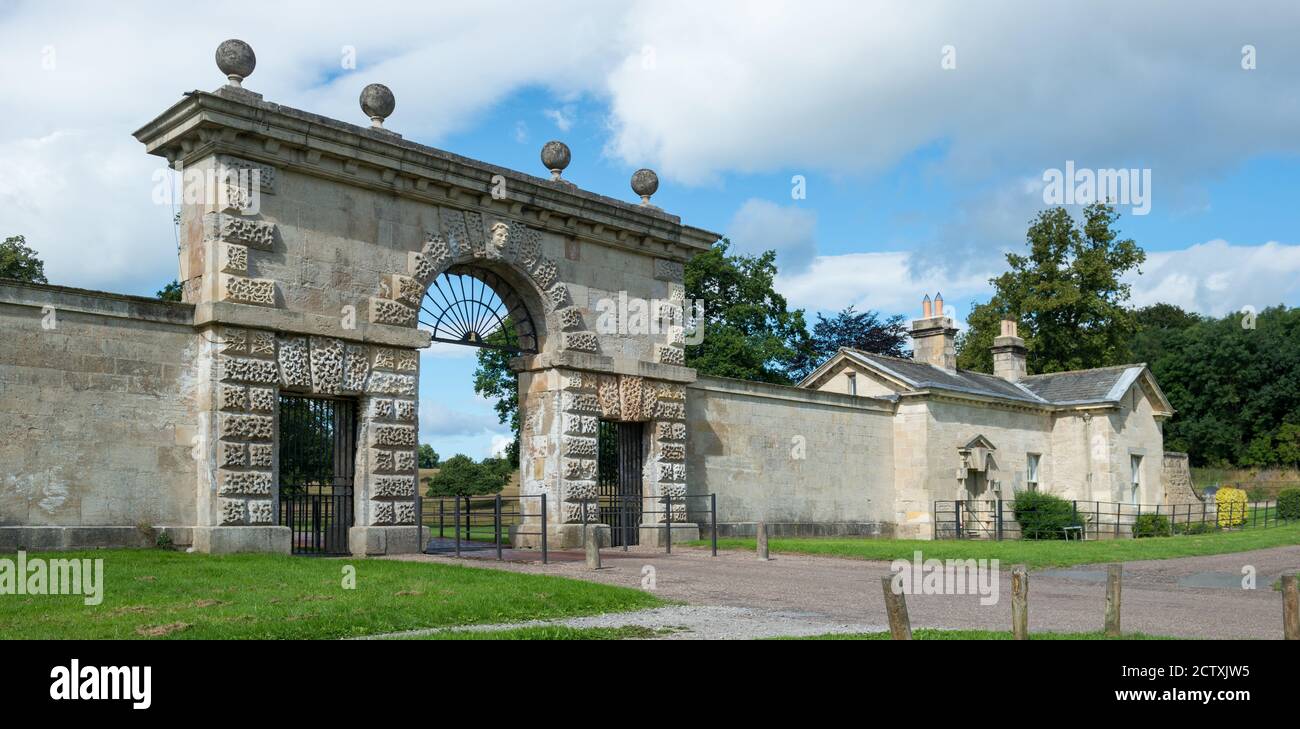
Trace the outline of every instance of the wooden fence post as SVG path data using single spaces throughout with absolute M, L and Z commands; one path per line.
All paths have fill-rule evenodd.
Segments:
M 912 640 L 912 634 L 904 594 L 895 594 L 892 588 L 893 576 L 886 576 L 881 578 L 888 620 L 892 639 L 897 640 Z
M 1112 564 L 1108 566 L 1106 601 L 1105 606 L 1105 625 L 1104 629 L 1106 637 L 1119 637 L 1121 632 L 1121 603 L 1122 581 L 1122 564 Z
M 1300 640 L 1300 591 L 1297 587 L 1297 575 L 1284 575 L 1282 579 L 1284 626 L 1284 639 L 1289 640 Z
M 1015 565 L 1012 570 L 1011 594 L 1012 620 L 1012 629 L 1014 640 L 1028 640 L 1028 598 L 1029 584 L 1026 565 Z
M 756 540 L 757 556 L 760 561 L 769 561 L 769 553 L 767 527 L 764 521 L 759 521 L 756 530 Z

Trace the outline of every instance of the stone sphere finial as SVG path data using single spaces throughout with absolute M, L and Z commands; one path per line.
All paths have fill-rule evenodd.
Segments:
M 252 74 L 256 65 L 256 56 L 251 46 L 242 40 L 230 39 L 221 43 L 216 50 L 215 59 L 218 66 L 222 73 L 226 74 L 231 86 L 242 87 L 242 80 Z
M 542 148 L 540 156 L 542 163 L 552 174 L 552 180 L 560 180 L 562 172 L 569 164 L 571 160 L 571 151 L 565 143 L 557 140 L 547 142 Z
M 384 120 L 391 115 L 395 108 L 395 98 L 391 90 L 385 84 L 368 84 L 360 93 L 360 106 L 364 113 L 370 118 L 373 127 L 382 128 Z
M 641 197 L 641 205 L 650 205 L 650 197 L 658 190 L 659 182 L 657 175 L 653 170 L 646 168 L 642 168 L 633 173 L 631 180 L 631 186 L 634 192 Z

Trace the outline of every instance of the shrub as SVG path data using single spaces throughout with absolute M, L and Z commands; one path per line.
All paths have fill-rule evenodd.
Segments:
M 1214 524 L 1204 521 L 1194 521 L 1196 522 L 1176 523 L 1174 526 L 1175 533 L 1179 534 L 1192 535 L 1205 534 L 1214 530 Z
M 1216 492 L 1215 497 L 1217 512 L 1218 527 L 1232 527 L 1242 525 L 1246 520 L 1248 498 L 1244 490 L 1233 487 L 1222 487 Z
M 1164 515 L 1151 513 L 1139 515 L 1134 523 L 1133 532 L 1134 538 L 1140 538 L 1171 535 L 1169 519 Z
M 1020 524 L 1022 539 L 1065 539 L 1065 527 L 1083 526 L 1084 520 L 1080 514 L 1076 514 L 1072 503 L 1054 495 L 1035 491 L 1023 491 L 1018 493 L 1012 507 L 1016 521 Z
M 1300 488 L 1288 488 L 1279 492 L 1277 500 L 1277 514 L 1279 519 L 1300 519 Z

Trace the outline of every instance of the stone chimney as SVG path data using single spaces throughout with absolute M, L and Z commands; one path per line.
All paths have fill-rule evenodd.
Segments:
M 955 338 L 957 330 L 951 318 L 944 315 L 942 295 L 937 293 L 932 305 L 930 298 L 927 294 L 922 303 L 922 318 L 913 321 L 911 332 L 914 353 L 912 358 L 919 362 L 925 362 L 949 370 L 956 370 Z
M 1017 335 L 1017 322 L 1013 320 L 1001 320 L 1001 335 L 996 337 L 992 348 L 993 366 L 995 375 L 1012 382 L 1022 379 L 1027 373 L 1026 365 L 1027 351 L 1024 340 Z

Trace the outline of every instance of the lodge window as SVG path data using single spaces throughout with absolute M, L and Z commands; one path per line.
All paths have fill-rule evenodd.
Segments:
M 1141 470 L 1142 456 L 1138 455 L 1130 455 L 1131 467 L 1131 503 L 1135 504 L 1140 503 L 1140 491 L 1142 483 Z
M 856 373 L 847 373 L 848 390 L 848 394 L 853 395 L 857 395 L 857 384 Z
M 1039 454 L 1029 453 L 1027 457 L 1026 482 L 1029 491 L 1037 491 L 1039 487 L 1039 470 L 1041 455 Z

